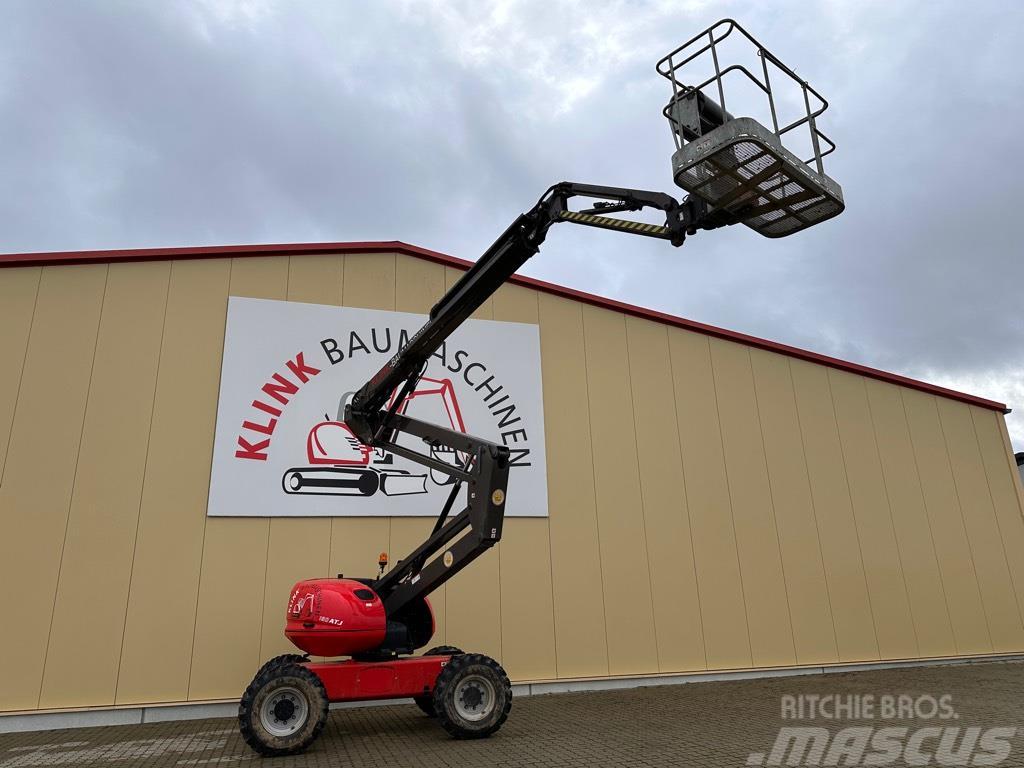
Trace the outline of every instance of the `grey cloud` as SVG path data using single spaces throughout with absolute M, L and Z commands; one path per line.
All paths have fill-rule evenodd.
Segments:
M 911 375 L 932 377 L 997 399 L 1024 397 L 1024 325 L 1017 300 L 1024 276 L 1017 222 L 1024 162 L 1017 141 L 1024 82 L 1015 49 L 1024 29 L 1024 5 L 1013 3 L 750 2 L 424 3 L 225 3 L 8 2 L 0 40 L 0 249 L 7 251 L 327 240 L 400 239 L 472 259 L 552 182 L 565 178 L 672 190 L 668 164 L 672 143 L 659 112 L 668 92 L 652 69 L 657 57 L 721 15 L 737 17 L 833 101 L 825 126 L 840 144 L 828 171 L 843 184 L 849 209 L 838 219 L 790 240 L 768 241 L 740 228 L 699 234 L 677 252 L 657 242 L 567 227 L 555 229 L 527 274 Z M 1024 447 L 1024 420 L 1011 419 L 1015 440 Z

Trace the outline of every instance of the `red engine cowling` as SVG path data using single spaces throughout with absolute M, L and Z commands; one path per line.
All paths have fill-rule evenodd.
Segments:
M 315 579 L 298 582 L 293 588 L 287 609 L 285 634 L 292 643 L 302 650 L 312 655 L 329 657 L 349 655 L 378 648 L 385 639 L 387 621 L 382 601 L 371 588 L 360 582 L 348 579 Z

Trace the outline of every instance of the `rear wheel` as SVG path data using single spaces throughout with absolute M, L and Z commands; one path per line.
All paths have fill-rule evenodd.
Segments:
M 239 724 L 242 737 L 253 750 L 264 756 L 279 756 L 295 754 L 304 750 L 316 739 L 326 723 L 329 702 L 322 682 L 311 670 L 293 662 L 284 662 L 269 667 L 250 684 L 243 695 L 239 707 Z
M 416 704 L 427 716 L 432 718 L 436 716 L 434 706 L 432 693 L 417 696 L 413 699 Z M 425 656 L 450 655 L 454 656 L 463 654 L 462 650 L 453 646 L 442 645 L 432 648 L 423 654 Z
M 438 676 L 433 693 L 433 702 L 438 722 L 453 737 L 461 739 L 475 739 L 489 737 L 502 726 L 507 718 L 512 704 L 511 684 L 503 668 L 493 659 L 481 654 L 463 654 L 452 658 Z

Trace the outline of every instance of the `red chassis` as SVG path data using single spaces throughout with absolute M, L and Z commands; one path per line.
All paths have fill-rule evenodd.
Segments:
M 388 661 L 377 661 L 369 662 L 349 660 L 335 662 L 310 662 L 302 665 L 314 673 L 323 684 L 330 702 L 359 701 L 382 699 L 410 698 L 429 694 L 433 692 L 437 677 L 452 656 L 432 655 L 431 656 L 403 657 Z

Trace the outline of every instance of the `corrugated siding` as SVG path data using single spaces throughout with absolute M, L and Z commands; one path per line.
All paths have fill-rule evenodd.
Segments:
M 551 517 L 507 520 L 501 545 L 433 596 L 438 628 L 435 640 L 499 657 L 515 680 L 591 677 L 1024 651 L 1024 499 L 1002 415 L 990 410 L 509 284 L 476 312 L 477 317 L 540 324 Z M 459 270 L 401 254 L 345 254 L 3 269 L 0 281 L 0 584 L 0 610 L 10 628 L 0 635 L 0 711 L 235 698 L 260 662 L 289 648 L 280 628 L 287 589 L 297 579 L 316 575 L 372 573 L 379 550 L 398 558 L 427 535 L 430 519 L 234 519 L 205 517 L 227 295 L 235 295 L 426 313 Z

